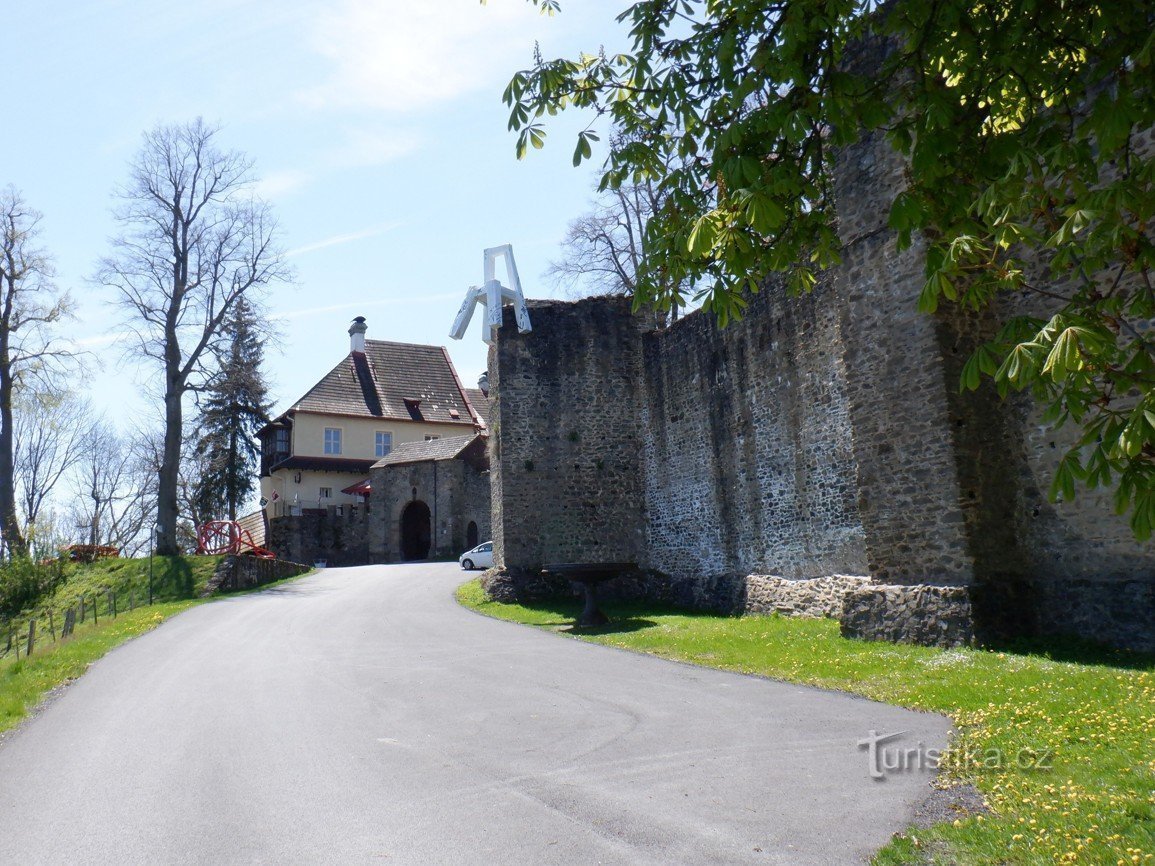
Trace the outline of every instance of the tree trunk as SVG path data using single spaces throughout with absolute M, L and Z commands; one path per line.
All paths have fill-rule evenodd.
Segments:
M 90 545 L 94 547 L 100 544 L 101 536 L 101 517 L 102 509 L 101 498 L 94 486 L 91 496 L 93 500 L 93 506 L 92 519 L 90 527 L 89 541 Z
M 170 375 L 165 396 L 165 425 L 162 460 L 158 479 L 156 551 L 158 555 L 175 556 L 180 553 L 177 537 L 179 479 L 180 458 L 183 433 L 183 390 L 177 377 Z
M 22 557 L 27 555 L 27 545 L 20 528 L 16 510 L 14 470 L 13 411 L 12 405 L 13 385 L 11 363 L 7 332 L 0 334 L 0 534 L 10 557 Z

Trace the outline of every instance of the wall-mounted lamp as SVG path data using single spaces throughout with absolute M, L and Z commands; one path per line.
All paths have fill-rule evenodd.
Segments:
M 301 472 L 296 472 L 294 475 L 294 482 L 299 484 L 301 482 L 302 476 Z

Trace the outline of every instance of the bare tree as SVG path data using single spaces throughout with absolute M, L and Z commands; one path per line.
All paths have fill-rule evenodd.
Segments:
M 637 295 L 639 271 L 643 263 L 643 247 L 647 222 L 663 205 L 661 194 L 651 181 L 643 181 L 600 192 L 591 211 L 570 222 L 561 244 L 563 257 L 551 262 L 546 274 L 557 285 L 566 287 L 571 294 L 580 296 L 601 294 L 631 296 Z M 671 321 L 678 317 L 679 306 L 675 299 L 670 310 Z M 676 299 L 683 293 L 670 291 L 667 295 Z M 651 274 L 649 278 L 663 281 L 662 274 Z
M 70 516 L 86 544 L 116 546 L 129 555 L 137 554 L 146 546 L 155 510 L 158 475 L 152 457 L 157 451 L 149 445 L 148 436 L 138 435 L 132 439 L 123 437 L 104 420 L 100 419 L 93 423 L 88 434 L 88 439 L 72 478 L 73 495 Z
M 268 206 L 253 196 L 250 160 L 238 152 L 218 150 L 213 141 L 218 131 L 198 119 L 188 124 L 160 126 L 145 134 L 143 147 L 132 164 L 130 182 L 120 193 L 122 204 L 115 215 L 123 228 L 112 255 L 101 264 L 99 282 L 116 289 L 133 338 L 130 351 L 153 360 L 163 371 L 164 438 L 158 477 L 158 554 L 178 553 L 179 486 L 185 396 L 203 388 L 211 372 L 214 345 L 234 305 L 244 296 L 253 304 L 255 294 L 272 283 L 290 278 L 275 238 L 275 222 Z
M 10 186 L 0 192 L 0 351 L 0 536 L 10 555 L 27 555 L 27 544 L 18 519 L 14 467 L 14 395 L 33 378 L 46 376 L 58 363 L 72 354 L 52 336 L 52 326 L 69 314 L 70 300 L 67 294 L 61 294 L 53 282 L 54 270 L 50 257 L 37 244 L 41 214 L 29 207 L 15 188 Z
M 42 509 L 60 482 L 79 461 L 88 445 L 92 421 L 92 408 L 89 400 L 69 394 L 34 393 L 25 395 L 20 399 L 15 413 L 14 468 L 17 496 L 28 535 L 38 523 Z

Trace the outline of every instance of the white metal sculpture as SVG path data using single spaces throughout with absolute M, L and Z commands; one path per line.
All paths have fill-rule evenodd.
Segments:
M 462 339 L 467 331 L 476 305 L 480 305 L 486 308 L 486 319 L 482 334 L 485 343 L 493 343 L 502 324 L 503 313 L 502 309 L 503 301 L 508 300 L 513 302 L 516 322 L 520 333 L 526 333 L 532 330 L 529 316 L 511 246 L 507 245 L 484 249 L 484 282 L 482 286 L 471 286 L 461 307 L 449 335 L 453 339 Z M 504 258 L 508 287 L 496 279 L 496 261 L 499 257 Z

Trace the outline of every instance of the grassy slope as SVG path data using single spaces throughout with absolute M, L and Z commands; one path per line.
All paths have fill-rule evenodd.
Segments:
M 1118 653 L 1081 651 L 1077 662 L 1037 653 L 950 650 L 843 640 L 836 622 L 768 617 L 721 617 L 622 605 L 605 605 L 615 624 L 575 635 L 583 639 L 715 667 L 847 691 L 907 707 L 946 713 L 957 723 L 945 779 L 973 783 L 983 792 L 992 812 L 900 835 L 878 857 L 878 863 L 1155 863 L 1155 660 Z M 476 580 L 463 586 L 457 596 L 465 606 L 496 617 L 552 629 L 568 628 L 579 608 L 579 604 L 505 605 L 487 601 Z M 1048 759 L 1051 769 L 1019 768 L 1020 755 L 1025 764 Z M 992 766 L 996 752 L 1002 756 L 1001 766 Z
M 66 584 L 57 590 L 52 599 L 42 602 L 38 607 L 53 607 L 59 610 L 76 603 L 82 593 L 88 595 L 110 588 L 119 596 L 128 594 L 130 588 L 135 590 L 138 601 L 147 598 L 149 575 L 149 558 L 136 559 L 104 559 L 91 564 L 70 564 L 65 567 Z M 154 598 L 159 601 L 181 600 L 197 597 L 203 589 L 222 557 L 218 556 L 157 556 L 152 558 Z

